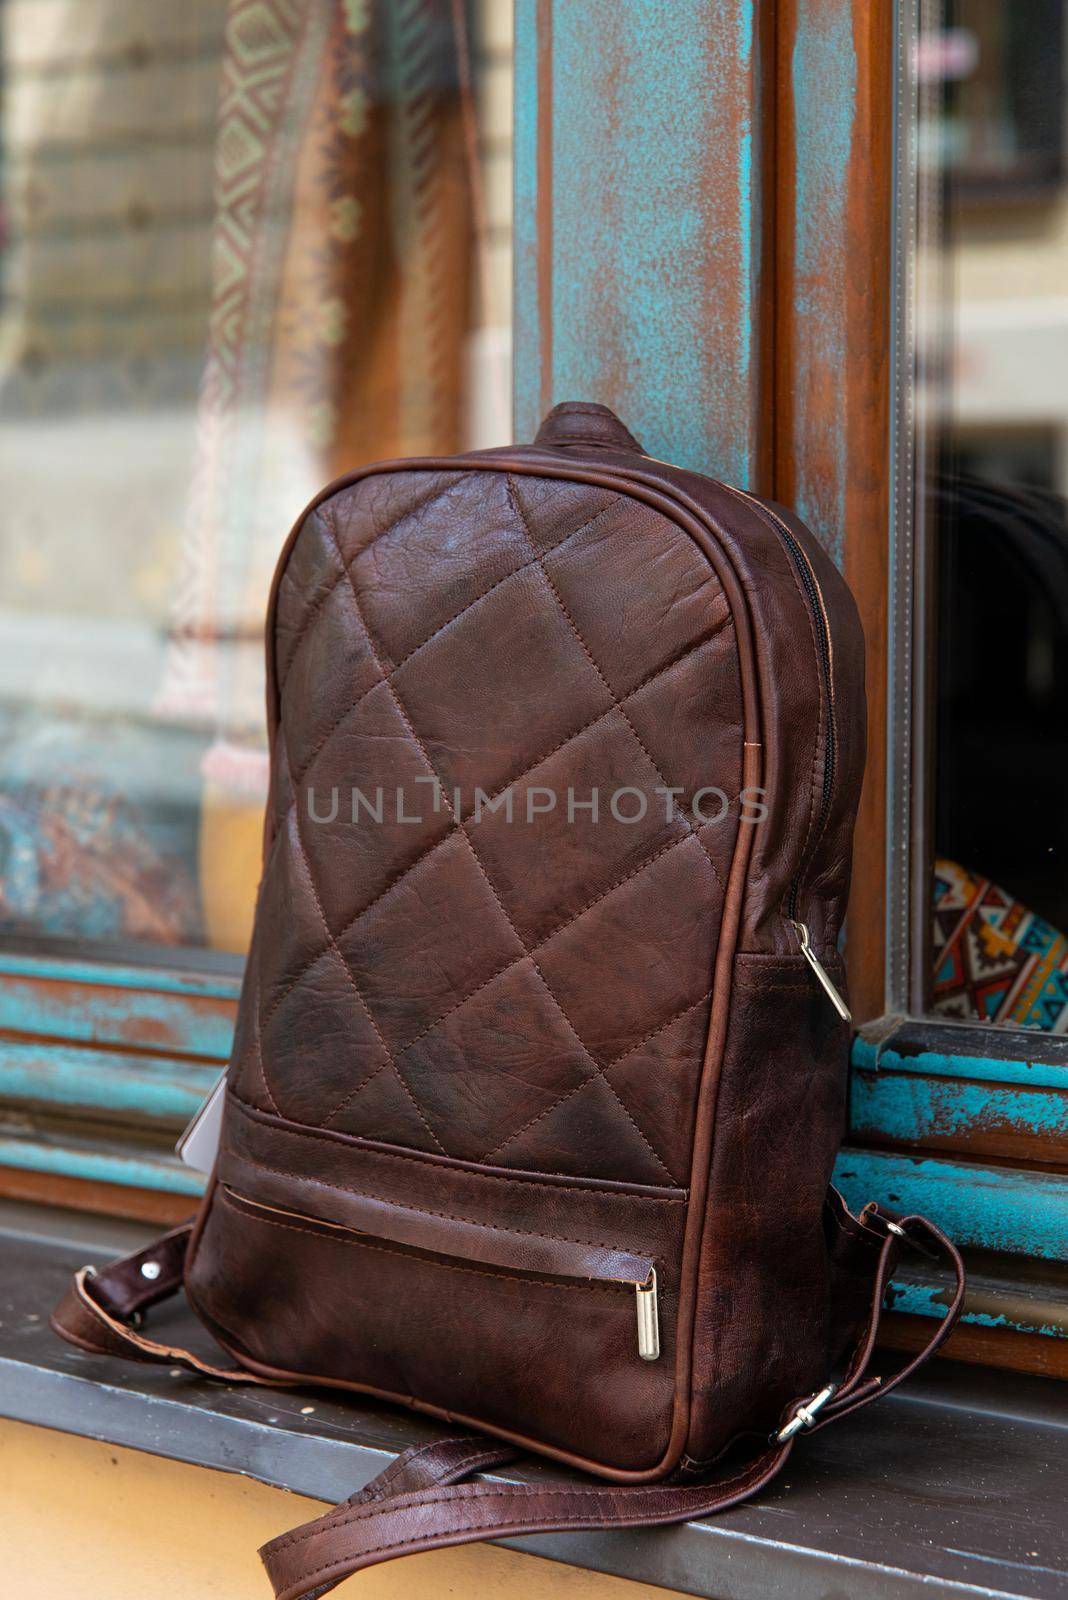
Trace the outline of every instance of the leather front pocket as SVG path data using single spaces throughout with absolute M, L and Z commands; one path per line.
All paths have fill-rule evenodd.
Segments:
M 218 1182 L 187 1278 L 190 1297 L 205 1321 L 238 1357 L 267 1371 L 363 1390 L 617 1471 L 649 1471 L 662 1460 L 671 1432 L 675 1380 L 676 1252 L 686 1211 L 684 1195 L 562 1184 L 540 1175 L 495 1173 L 433 1162 L 434 1203 L 417 1203 L 423 1163 L 392 1153 L 349 1149 L 345 1185 L 252 1164 L 244 1155 L 223 1151 Z M 297 1166 L 275 1151 L 281 1166 Z

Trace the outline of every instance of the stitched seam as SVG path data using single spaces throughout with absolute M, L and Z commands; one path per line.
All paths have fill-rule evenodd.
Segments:
M 238 1159 L 266 1173 L 283 1176 L 317 1187 L 321 1187 L 351 1197 L 372 1199 L 417 1216 L 426 1216 L 465 1223 L 481 1228 L 517 1237 L 541 1239 L 550 1242 L 560 1241 L 599 1249 L 632 1253 L 617 1242 L 596 1241 L 553 1233 L 549 1234 L 536 1231 L 502 1226 L 464 1215 L 431 1210 L 427 1208 L 407 1205 L 382 1194 L 348 1188 L 300 1173 L 269 1165 L 248 1156 L 237 1155 Z M 328 1222 L 332 1219 L 312 1218 L 312 1221 Z M 353 1224 L 334 1224 L 343 1227 Z M 251 1203 L 257 1203 L 249 1197 Z
M 784 548 L 784 555 L 809 623 L 809 627 L 815 658 L 817 680 L 820 684 L 820 698 L 821 714 L 818 718 L 811 767 L 810 800 L 808 821 L 804 842 L 798 858 L 801 871 L 807 863 L 809 842 L 816 820 L 816 778 L 819 756 L 820 734 L 823 722 L 822 713 L 823 696 L 820 657 L 816 634 L 816 625 L 811 606 L 805 594 L 794 562 L 788 550 Z M 720 484 L 733 497 L 756 511 L 766 526 L 775 531 L 771 512 L 766 513 L 760 502 L 726 484 Z M 773 520 L 781 528 L 785 527 L 777 517 Z M 776 533 L 776 540 L 782 545 L 782 541 Z M 829 739 L 829 721 L 826 734 Z
M 445 1462 L 444 1472 L 450 1476 L 463 1473 L 478 1463 L 491 1463 L 497 1460 L 499 1451 L 484 1447 L 475 1452 L 469 1452 L 458 1460 Z M 388 1468 L 380 1480 L 372 1480 L 380 1487 L 372 1494 L 366 1493 L 373 1485 L 366 1486 L 356 1503 L 373 1504 L 381 1501 L 390 1482 L 396 1482 L 396 1474 L 390 1477 Z M 394 1465 L 402 1472 L 418 1457 L 437 1448 L 436 1443 L 422 1447 L 411 1456 L 399 1458 Z M 331 1525 L 324 1517 L 322 1525 L 324 1532 Z M 432 1487 L 446 1487 L 439 1478 Z
M 526 960 L 533 960 L 533 954 L 542 949 L 598 905 L 665 855 L 689 842 L 689 836 L 671 840 L 622 877 L 601 891 L 577 912 L 553 928 L 534 945 L 493 973 L 443 1015 L 430 1024 L 399 1050 L 397 1054 L 403 1054 L 430 1033 L 435 1030 L 491 983 Z
M 320 920 L 360 1005 L 371 1024 L 374 1031 L 403 1090 L 430 1136 L 444 1155 L 448 1153 L 431 1127 L 402 1074 L 382 1034 L 378 1024 L 351 971 L 348 964 L 329 927 L 300 833 L 299 819 L 295 817 L 294 828 L 300 859 L 313 895 Z M 363 1086 L 378 1074 L 372 1073 Z
M 281 1109 L 270 1084 L 262 1049 L 262 1025 L 259 1013 L 259 985 L 257 976 L 257 1002 L 253 1009 L 253 1022 L 255 1029 L 255 1060 L 267 1099 L 277 1115 L 282 1116 Z
M 538 757 L 531 765 L 509 778 L 502 788 L 489 797 L 490 802 L 497 799 L 510 788 L 519 783 L 567 745 L 613 715 L 617 710 L 622 711 L 622 704 L 638 695 L 655 681 L 717 637 L 723 625 L 731 621 L 729 614 L 708 633 L 696 641 L 686 645 L 679 653 L 663 664 L 657 667 L 611 706 L 581 727 L 568 734 L 556 745 Z
M 349 932 L 354 925 L 395 889 L 431 855 L 455 835 L 455 827 L 451 827 L 444 835 L 427 848 L 396 877 L 379 892 L 340 929 L 335 937 L 339 939 Z M 308 975 L 323 957 L 329 953 L 331 947 L 328 943 L 311 962 L 304 966 L 290 982 L 280 996 L 273 1001 L 263 1021 L 265 1028 L 276 1011 L 299 982 Z M 296 802 L 289 809 L 295 809 Z
M 306 607 L 284 665 L 279 664 L 279 695 L 280 699 L 294 662 L 314 620 L 343 579 L 344 573 L 333 574 L 325 586 L 320 589 Z M 313 521 L 322 529 L 322 519 L 317 508 L 310 513 L 303 526 L 301 535 L 302 539 L 309 525 Z M 286 576 L 295 587 L 295 581 L 287 570 Z
M 463 471 L 456 471 L 446 487 L 437 486 L 372 536 L 351 558 L 354 563 L 382 539 L 397 531 L 418 512 L 422 512 L 436 501 L 445 497 L 464 475 Z M 352 489 L 358 494 L 366 479 L 359 483 L 342 486 L 330 499 L 314 507 L 303 523 L 298 541 L 311 518 L 315 518 L 321 526 L 325 526 L 325 507 Z M 285 674 L 287 678 L 310 618 L 306 615 L 300 625 L 296 642 L 291 651 Z M 326 593 L 319 597 L 323 602 L 344 578 L 344 571 L 333 578 Z M 348 566 L 338 543 L 338 553 L 344 570 Z M 289 576 L 287 560 L 286 576 Z M 294 552 L 290 551 L 290 561 Z
M 609 1284 L 583 1281 L 561 1283 L 551 1279 L 545 1280 L 528 1277 L 519 1269 L 509 1273 L 495 1272 L 451 1262 L 446 1262 L 377 1244 L 366 1243 L 362 1238 L 353 1238 L 337 1232 L 329 1236 L 329 1242 L 396 1257 L 436 1269 L 501 1280 L 511 1284 L 577 1291 L 615 1294 L 631 1289 L 633 1285 L 623 1282 Z M 323 1238 L 314 1227 L 285 1223 L 258 1213 L 252 1219 L 249 1212 L 234 1204 L 223 1193 L 223 1199 L 230 1209 L 246 1219 L 257 1221 L 268 1227 L 293 1232 L 305 1237 L 309 1234 Z
M 689 1003 L 656 1027 L 642 1039 L 606 1063 L 604 1067 L 604 1073 L 608 1072 L 616 1065 L 640 1049 L 656 1035 L 664 1030 L 688 1012 L 707 1001 L 713 992 L 709 990 L 695 1001 Z M 542 1111 L 481 1158 L 486 1161 L 498 1155 L 523 1134 L 594 1080 L 588 1078 Z
M 381 1503 L 384 1498 L 395 1498 L 385 1492 L 417 1459 L 442 1448 L 444 1441 L 433 1441 L 428 1444 L 403 1454 L 361 1490 L 337 1507 L 333 1513 L 327 1513 L 313 1523 L 317 1533 L 325 1533 L 339 1525 L 339 1520 L 356 1507 Z M 483 1447 L 475 1452 L 470 1452 L 456 1461 L 446 1460 L 443 1471 L 450 1475 L 462 1473 L 481 1462 L 490 1465 L 498 1460 L 501 1450 Z M 291 1534 L 271 1542 L 272 1555 L 277 1555 L 304 1535 L 304 1530 L 298 1529 Z M 450 1487 L 439 1478 L 428 1487 Z
M 528 950 L 525 946 L 523 952 L 492 973 L 474 989 L 460 999 L 445 1013 L 427 1026 L 412 1039 L 408 1041 L 395 1052 L 397 1057 L 402 1056 L 429 1034 L 433 1032 L 495 981 L 520 965 L 525 961 L 530 960 L 537 974 L 544 984 L 544 978 L 534 959 L 534 952 L 540 950 L 567 929 L 598 904 L 644 871 L 662 857 L 690 842 L 691 836 L 688 832 L 685 836 L 676 838 L 649 857 L 625 876 L 603 890 L 585 906 L 566 921 L 553 929 Z M 619 1061 L 640 1048 L 659 1032 L 709 996 L 710 991 L 697 1000 L 689 1003 L 664 1021 L 660 1022 L 645 1036 L 635 1044 L 630 1046 L 621 1054 L 602 1064 L 595 1062 L 593 1056 L 583 1044 L 583 1049 L 596 1066 L 601 1076 Z M 481 1158 L 484 1162 L 535 1123 L 594 1079 L 591 1076 L 544 1109 L 528 1124 L 518 1130 Z M 348 1091 L 323 1120 L 324 1127 L 366 1088 L 388 1064 L 383 1061 L 357 1087 Z M 290 984 L 290 991 L 329 950 L 329 946 Z M 660 1161 L 662 1166 L 675 1186 L 681 1186 L 666 1164 Z M 271 1016 L 277 1007 L 272 1005 Z M 568 1019 L 564 1017 L 565 1022 L 570 1026 Z
M 614 714 L 617 708 L 614 704 L 592 720 L 568 735 L 557 745 L 542 755 L 527 768 L 510 778 L 502 788 L 489 797 L 488 803 L 494 802 L 510 788 L 521 781 L 569 743 Z M 657 679 L 670 671 L 681 662 L 710 642 L 720 631 L 722 623 L 706 636 L 685 648 L 680 654 L 656 669 L 632 689 L 623 699 L 629 699 L 637 695 Z M 361 910 L 339 931 L 338 938 L 342 937 L 353 928 L 358 920 L 369 911 L 378 900 L 400 885 L 410 873 L 414 872 L 431 850 L 445 843 L 457 830 L 458 824 L 454 824 L 449 833 L 402 871 L 380 895 Z M 279 999 L 272 1004 L 264 1021 L 264 1027 L 281 1003 L 295 985 L 307 975 L 330 948 L 329 943 L 300 970 Z M 485 982 L 490 982 L 516 963 L 510 963 L 491 975 Z M 570 924 L 566 921 L 552 930 L 546 939 L 553 937 Z M 429 1032 L 452 1014 L 450 1010 L 424 1031 Z M 478 993 L 483 983 L 462 1001 L 461 1005 Z M 590 907 L 586 906 L 570 920 L 576 920 Z M 401 1053 L 417 1040 L 412 1040 L 402 1047 Z M 296 797 L 291 804 L 291 809 L 300 803 Z M 543 940 L 534 948 L 542 948 Z M 729 614 L 723 621 L 730 622 Z M 714 820 L 704 826 L 714 825 Z M 417 1039 L 424 1036 L 420 1034 Z
M 386 686 L 396 708 L 430 772 L 436 778 L 444 800 L 466 841 L 472 858 L 485 884 L 517 941 L 530 960 L 556 1010 L 599 1075 L 603 1078 L 613 1097 L 656 1162 L 674 1183 L 674 1175 L 638 1125 L 630 1111 L 605 1077 L 600 1066 L 577 1031 L 523 939 L 481 860 L 462 817 L 454 809 L 444 784 L 398 693 L 395 683 L 389 681 Z M 354 579 L 350 571 L 349 581 L 357 616 L 366 635 L 378 670 L 382 672 L 381 659 L 374 639 L 362 611 Z M 334 520 L 324 516 L 323 520 L 330 532 L 341 557 L 341 552 Z M 444 1152 L 444 1147 L 434 1134 L 435 1140 Z M 524 521 L 523 526 L 529 540 L 529 534 Z M 329 1122 L 329 1116 L 324 1122 L 325 1127 Z
M 507 474 L 506 479 L 509 500 L 534 555 L 538 568 L 570 630 L 615 706 L 623 717 L 636 743 L 657 776 L 664 790 L 670 789 L 665 775 L 642 739 L 607 678 L 577 625 L 537 550 L 512 477 Z M 677 812 L 693 837 L 697 837 L 698 832 L 685 812 L 676 803 L 672 794 L 672 810 Z M 703 841 L 698 839 L 722 891 L 722 880 L 710 853 Z
M 351 572 L 347 572 L 356 616 L 367 639 L 376 667 L 386 683 L 388 693 L 411 738 L 416 745 L 429 772 L 436 780 L 444 801 L 466 841 L 471 854 L 490 892 L 509 924 L 516 939 L 525 948 L 479 859 L 462 821 L 455 811 L 439 775 L 412 723 L 410 716 L 401 700 L 394 683 L 385 678 L 380 654 L 361 607 L 355 581 Z M 335 523 L 332 517 L 322 518 L 341 557 L 341 552 Z M 323 1122 L 323 1127 L 361 1091 L 357 1090 L 348 1095 Z M 435 1133 L 430 1130 L 442 1153 L 449 1154 Z M 364 1088 L 377 1075 L 373 1073 L 360 1088 Z M 400 1073 L 391 1054 L 390 1058 L 399 1077 Z M 416 1105 L 414 1098 L 405 1082 L 406 1091 Z M 426 1122 L 423 1112 L 416 1106 L 422 1121 Z
M 404 1452 L 357 1493 L 371 1501 L 381 1498 L 381 1492 L 416 1460 L 440 1447 L 440 1441 L 432 1441 L 420 1447 Z M 278 1548 L 282 1548 L 292 1540 L 287 1537 Z M 329 1515 L 321 1520 L 324 1525 L 328 1519 Z M 341 1513 L 342 1507 L 338 1506 L 336 1511 Z M 369 1494 L 373 1489 L 375 1494 Z
M 504 584 L 538 564 L 535 558 L 515 568 L 472 599 L 458 612 L 435 630 L 386 671 L 382 663 L 378 662 L 381 679 L 353 700 L 317 742 L 294 781 L 298 787 L 325 744 L 341 725 L 383 681 L 388 683 L 416 655 L 436 638 Z M 618 500 L 618 496 L 597 514 L 559 540 L 547 553 L 552 553 L 588 529 L 610 510 Z M 350 564 L 345 562 L 336 533 L 336 526 L 333 522 L 335 547 L 343 569 L 331 583 L 330 594 L 348 578 L 353 583 Z M 361 549 L 352 560 L 352 566 L 370 545 Z M 286 682 L 296 654 L 294 650 L 286 674 Z M 321 526 L 326 526 L 326 517 L 317 515 Z M 284 683 L 279 690 L 280 701 L 284 691 Z
M 530 1177 L 518 1172 L 514 1174 L 500 1174 L 466 1169 L 461 1176 L 480 1182 L 487 1181 L 510 1184 L 524 1184 L 528 1187 L 545 1188 L 557 1194 L 571 1192 L 594 1194 L 610 1199 L 641 1204 L 664 1204 L 683 1205 L 688 1203 L 688 1191 L 678 1195 L 656 1195 L 634 1194 L 614 1185 L 602 1188 L 589 1184 L 556 1182 Z M 427 1155 L 416 1150 L 400 1151 L 375 1150 L 371 1154 L 373 1159 L 425 1163 L 428 1159 Z M 320 1129 L 302 1124 L 296 1124 L 282 1131 L 286 1135 L 333 1144 L 335 1139 L 323 1134 Z M 241 1099 L 231 1090 L 234 1099 L 244 1112 L 253 1114 L 251 1120 L 268 1114 L 251 1103 Z M 260 1164 L 252 1159 L 253 1166 Z

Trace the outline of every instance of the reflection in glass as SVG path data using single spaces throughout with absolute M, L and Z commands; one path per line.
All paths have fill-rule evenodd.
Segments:
M 0 469 L 5 487 L 0 553 L 0 935 L 243 949 L 255 890 L 264 787 L 262 619 L 271 572 L 288 525 L 320 483 L 369 459 L 498 443 L 507 438 L 510 8 L 438 0 L 409 9 L 373 2 L 293 7 L 266 0 L 189 0 L 175 7 L 130 0 L 10 0 L 5 8 L 0 136 Z
M 1068 800 L 1068 173 L 1065 163 L 1065 0 L 961 0 L 944 10 L 943 27 L 921 40 L 917 68 L 929 91 L 921 138 L 928 186 L 938 197 L 938 262 L 926 275 L 938 305 L 928 308 L 927 370 L 932 376 L 936 440 L 924 499 L 935 537 L 934 618 L 936 661 L 932 1009 L 942 1015 L 1059 1032 L 1068 1032 Z

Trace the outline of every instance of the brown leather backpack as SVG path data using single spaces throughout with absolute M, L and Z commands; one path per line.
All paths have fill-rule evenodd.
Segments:
M 195 1222 L 103 1272 L 82 1271 L 53 1323 L 81 1347 L 249 1382 L 326 1384 L 387 1398 L 477 1431 L 409 1452 L 343 1506 L 263 1549 L 270 1577 L 283 1600 L 323 1595 L 350 1572 L 393 1555 L 510 1532 L 680 1521 L 750 1496 L 782 1467 L 795 1438 L 887 1392 L 943 1341 L 959 1312 L 964 1282 L 958 1254 L 933 1224 L 870 1207 L 855 1218 L 829 1183 L 844 1118 L 849 1031 L 838 946 L 864 755 L 863 644 L 854 604 L 836 568 L 795 516 L 754 496 L 650 458 L 605 407 L 570 403 L 551 411 L 532 447 L 374 465 L 326 488 L 302 518 L 281 555 L 267 620 L 271 776 L 263 873 L 214 1173 Z M 926 1351 L 892 1379 L 868 1374 L 880 1306 L 899 1248 L 911 1236 L 939 1246 L 957 1272 L 957 1294 Z M 140 1333 L 142 1311 L 183 1283 L 191 1305 L 235 1365 L 215 1366 Z M 603 1486 L 474 1478 L 528 1449 L 607 1479 Z

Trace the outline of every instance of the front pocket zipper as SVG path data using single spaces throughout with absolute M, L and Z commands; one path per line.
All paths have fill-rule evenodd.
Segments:
M 521 1283 L 524 1276 L 545 1271 L 543 1247 L 547 1237 L 476 1224 L 475 1252 L 459 1255 L 445 1247 L 448 1224 L 464 1221 L 400 1205 L 379 1204 L 376 1208 L 374 1233 L 316 1215 L 255 1200 L 221 1183 L 223 1195 L 237 1209 L 266 1220 L 287 1219 L 278 1226 L 299 1226 L 309 1232 L 333 1234 L 378 1250 L 398 1245 L 391 1253 L 409 1256 L 412 1261 L 428 1260 L 476 1275 L 487 1275 L 489 1266 L 503 1267 Z M 660 1351 L 657 1273 L 653 1260 L 571 1240 L 558 1240 L 574 1258 L 563 1271 L 564 1262 L 556 1261 L 552 1276 L 568 1284 L 585 1281 L 592 1287 L 633 1288 L 635 1298 L 637 1349 L 642 1360 L 657 1361 Z M 621 1274 L 618 1264 L 627 1263 L 627 1276 Z M 486 1242 L 487 1233 L 498 1237 Z

